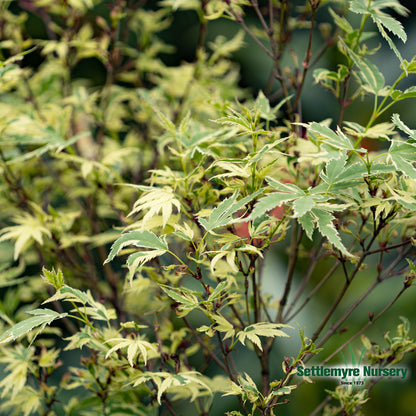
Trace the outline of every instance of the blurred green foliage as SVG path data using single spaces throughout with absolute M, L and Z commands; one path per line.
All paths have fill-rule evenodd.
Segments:
M 331 381 L 296 377 L 296 367 L 308 363 L 339 364 L 342 351 L 366 349 L 365 361 L 384 368 L 402 362 L 415 370 L 415 361 L 407 358 L 416 348 L 406 317 L 415 318 L 413 297 L 416 169 L 414 163 L 416 132 L 412 129 L 416 62 L 400 44 L 412 45 L 411 14 L 396 0 L 319 1 L 171 0 L 156 2 L 125 0 L 18 0 L 0 2 L 0 288 L 0 364 L 0 411 L 5 415 L 218 415 L 306 415 L 413 414 L 415 377 L 400 385 L 395 382 L 369 380 L 361 390 L 344 388 Z

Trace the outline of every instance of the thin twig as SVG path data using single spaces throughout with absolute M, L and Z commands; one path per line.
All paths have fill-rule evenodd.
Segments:
M 282 322 L 282 317 L 285 305 L 290 292 L 295 270 L 296 263 L 300 245 L 303 233 L 302 229 L 298 227 L 295 221 L 292 232 L 292 243 L 290 248 L 290 252 L 288 270 L 284 292 L 279 304 L 278 310 L 275 322 L 279 323 Z
M 222 370 L 226 373 L 228 373 L 228 370 L 225 365 L 217 356 L 203 341 L 189 322 L 185 317 L 181 317 L 186 325 L 190 330 L 198 343 L 203 349 L 205 351 L 206 351 L 210 358 L 215 361 Z
M 310 257 L 312 258 L 309 264 L 308 268 L 300 285 L 288 308 L 286 312 L 283 316 L 283 321 L 286 322 L 287 315 L 294 306 L 302 294 L 312 274 L 315 269 L 316 264 L 318 263 L 321 258 L 318 254 L 323 244 L 319 244 L 317 252 L 312 251 Z
M 371 325 L 383 315 L 387 311 L 391 308 L 391 307 L 408 288 L 409 286 L 404 285 L 397 295 L 394 298 L 394 299 L 373 318 L 366 323 L 360 330 L 353 335 L 345 342 L 339 347 L 328 357 L 321 363 L 324 365 L 329 361 L 343 349 L 347 345 L 350 343 L 360 335 Z

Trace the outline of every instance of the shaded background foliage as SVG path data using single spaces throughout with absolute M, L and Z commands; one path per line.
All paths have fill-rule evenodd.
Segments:
M 157 55 L 167 67 L 174 67 L 195 61 L 198 39 L 199 21 L 194 11 L 179 10 L 172 13 L 172 24 L 158 34 L 166 43 L 175 47 L 164 53 L 164 47 Z M 271 64 L 266 56 L 250 38 L 245 35 L 245 46 L 233 54 L 232 59 L 238 69 L 234 75 L 238 77 L 243 93 L 235 87 L 228 87 L 223 96 L 230 100 L 238 94 L 241 98 L 256 96 L 258 91 L 267 88 Z M 416 406 L 414 377 L 405 384 L 381 383 L 375 388 L 371 401 L 366 406 L 366 414 L 390 414 L 409 415 L 414 414 Z M 155 84 L 154 72 L 145 70 L 142 78 L 120 78 L 116 81 L 109 79 L 108 69 L 102 60 L 91 56 L 81 59 L 71 67 L 70 78 L 72 82 L 87 82 L 89 87 L 100 89 L 110 82 L 126 88 L 152 88 Z M 141 144 L 145 155 L 139 167 L 133 166 L 135 160 L 127 159 L 128 169 L 120 167 L 124 162 L 123 157 L 116 161 L 124 181 L 141 183 L 148 170 L 160 163 L 159 155 L 152 155 L 154 143 L 146 139 L 146 119 L 129 119 L 128 111 L 120 117 L 125 124 L 119 138 L 121 144 L 130 143 L 128 127 L 136 128 L 145 138 Z M 314 85 L 310 74 L 302 97 L 304 110 L 302 122 L 329 118 L 337 119 L 334 109 L 335 100 Z M 31 1 L 17 1 L 11 3 L 9 10 L 16 17 L 23 11 L 27 12 L 27 20 L 21 25 L 28 39 L 52 39 L 39 10 L 31 10 Z M 282 408 L 280 415 L 308 414 L 326 396 L 320 381 L 307 390 L 293 392 L 292 405 Z M 126 191 L 117 202 L 111 201 L 112 190 L 108 183 L 95 176 L 93 183 L 96 194 L 86 201 L 97 203 L 96 199 L 104 199 L 118 210 L 125 212 L 131 202 L 132 192 Z M 278 295 L 275 279 L 276 272 L 286 260 L 285 247 L 278 247 L 269 254 L 265 265 L 266 285 Z M 224 18 L 208 24 L 205 43 L 212 42 L 218 33 L 230 38 L 241 28 L 238 24 Z M 392 308 L 385 319 L 385 326 L 394 327 L 397 323 L 397 315 L 401 314 L 415 318 L 415 313 L 412 293 L 408 293 L 401 304 Z M 84 18 L 98 30 L 97 16 L 109 23 L 113 17 L 111 13 L 117 3 L 101 2 L 90 9 Z M 108 278 L 104 271 L 93 284 L 102 296 L 110 300 L 119 313 L 124 314 L 117 295 L 117 282 L 110 282 L 110 288 L 101 283 Z M 38 195 L 38 204 L 48 207 L 48 189 L 54 189 L 54 178 L 48 177 L 48 162 L 36 170 L 36 180 L 44 189 Z M 388 82 L 395 78 L 397 66 L 384 65 L 394 61 L 392 52 L 383 46 L 383 52 L 375 62 L 383 72 Z M 18 296 L 3 298 L 3 304 L 10 302 L 24 302 L 26 294 L 28 303 L 34 302 L 33 295 L 44 296 L 44 289 L 37 288 L 37 283 L 31 283 L 29 289 L 18 289 Z M 36 49 L 23 57 L 22 67 L 35 71 L 46 61 L 40 49 Z M 274 349 L 275 360 L 271 362 L 277 376 L 280 372 L 281 357 L 294 348 L 291 340 L 281 342 L 280 349 Z M 359 122 L 367 118 L 368 102 L 364 102 L 348 108 L 348 118 Z M 313 311 L 317 310 L 331 299 L 332 287 L 327 287 L 302 319 L 313 319 Z M 358 310 L 355 322 L 358 328 L 367 320 L 371 307 L 375 310 L 380 307 L 376 291 L 373 298 L 373 304 L 367 305 L 365 310 Z M 406 47 L 413 53 L 416 36 L 414 29 L 414 16 L 403 20 L 409 39 Z M 397 109 L 403 120 L 411 126 L 414 121 L 414 105 L 399 104 Z M 325 57 L 326 61 L 319 62 L 319 66 L 330 67 L 339 63 L 339 55 L 335 47 Z M 89 265 L 102 263 L 104 254 L 95 246 L 88 255 Z M 95 126 L 98 139 L 105 134 L 115 134 L 118 127 L 116 119 L 114 126 Z M 307 34 L 301 32 L 293 38 L 294 49 L 304 50 Z M 160 10 L 156 2 L 134 2 L 130 5 L 150 10 Z M 25 270 L 26 275 L 37 275 L 40 266 L 32 258 Z M 250 373 L 255 370 L 249 368 L 250 355 L 238 358 L 240 367 Z M 67 204 L 67 195 L 63 192 L 54 196 L 55 207 Z M 104 229 L 119 225 L 116 217 L 103 215 L 106 221 Z M 269 90 L 271 105 L 278 104 L 279 98 L 273 99 L 275 84 Z M 133 47 L 139 42 L 133 33 L 126 36 Z M 141 39 L 144 50 L 150 46 L 152 40 Z M 409 364 L 412 374 L 416 374 L 416 364 L 414 360 Z M 325 272 L 325 263 L 322 269 L 318 269 L 312 280 Z M 211 414 L 222 414 L 226 409 L 214 408 Z M 11 56 L 11 51 L 4 47 L 3 52 L 4 58 Z M 43 93 L 49 89 L 47 79 L 41 87 Z M 4 257 L 10 257 L 10 246 L 4 249 Z M 297 275 L 301 277 L 304 266 L 300 262 Z M 362 293 L 361 282 L 357 282 L 356 293 Z M 81 287 L 83 282 L 74 274 L 73 279 Z M 102 229 L 90 229 L 90 233 L 99 235 Z M 414 73 L 408 79 L 409 86 L 414 84 Z M 325 22 L 329 15 L 322 14 L 317 17 Z M 67 192 L 74 184 L 67 178 Z M 250 12 L 247 20 L 255 20 L 254 12 Z M 381 337 L 375 324 L 374 337 Z M 121 21 L 119 31 L 128 30 Z M 318 47 L 321 41 L 317 40 L 313 48 Z M 85 189 L 92 185 L 86 180 Z M 401 401 L 395 400 L 400 391 Z M 338 339 L 333 341 L 334 346 L 340 343 Z M 415 7 L 408 1 L 407 8 Z M 177 106 L 176 96 L 171 101 Z M 114 233 L 109 236 L 109 243 L 114 237 Z M 51 252 L 57 249 L 51 243 Z M 32 186 L 29 180 L 24 186 Z M 91 209 L 90 216 L 97 214 Z M 8 309 L 17 309 L 17 304 Z M 20 195 L 22 205 L 25 198 Z M 6 217 L 2 221 L 8 226 Z M 110 99 L 104 95 L 101 100 Z M 147 112 L 147 117 L 152 117 L 151 113 Z M 383 286 L 382 291 L 390 290 Z M 404 48 L 403 55 L 408 56 Z M 51 76 L 51 85 L 55 82 Z M 117 105 L 111 109 L 117 111 Z M 121 261 L 115 268 L 121 267 Z M 124 103 L 122 96 L 119 103 Z M 88 206 L 83 208 L 88 212 Z

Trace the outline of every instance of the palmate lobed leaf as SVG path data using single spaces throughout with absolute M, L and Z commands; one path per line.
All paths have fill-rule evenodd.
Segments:
M 381 139 L 389 140 L 390 136 L 394 133 L 394 126 L 392 123 L 382 122 L 384 123 L 379 123 L 369 128 L 366 128 L 357 123 L 353 122 L 347 122 L 347 121 L 343 123 L 347 126 L 345 128 L 346 133 L 350 134 L 350 135 L 364 138 Z
M 217 228 L 233 224 L 239 222 L 245 221 L 247 219 L 237 218 L 233 218 L 233 215 L 245 207 L 245 205 L 251 201 L 261 193 L 261 189 L 237 201 L 238 193 L 237 191 L 230 197 L 223 200 L 217 207 L 213 209 L 208 219 L 203 218 L 199 218 L 199 222 L 204 229 L 209 232 Z
M 268 177 L 268 181 L 277 191 L 265 196 L 258 201 L 253 210 L 250 219 L 255 219 L 279 206 L 284 203 L 291 205 L 293 210 L 293 218 L 296 218 L 311 240 L 313 231 L 317 228 L 321 235 L 327 238 L 329 242 L 341 251 L 346 256 L 353 257 L 344 246 L 334 225 L 335 216 L 330 212 L 344 210 L 351 205 L 346 203 L 340 204 L 331 204 L 330 200 L 336 198 L 336 195 L 331 195 L 321 186 L 309 189 L 307 193 L 300 188 L 293 184 L 282 184 Z M 347 172 L 346 178 L 337 176 L 343 172 L 337 173 L 338 168 L 345 166 L 346 153 L 343 153 L 344 157 L 337 160 L 330 160 L 327 165 L 327 173 L 322 175 L 330 186 L 332 181 L 338 182 L 349 181 L 356 176 L 356 172 L 351 172 L 349 168 L 345 169 Z M 358 177 L 365 176 L 365 171 L 359 173 Z
M 131 367 L 134 367 L 134 362 L 137 358 L 140 353 L 143 358 L 144 364 L 145 365 L 147 364 L 148 354 L 149 351 L 157 352 L 157 349 L 155 345 L 145 340 L 143 340 L 138 337 L 134 338 L 113 338 L 106 340 L 106 343 L 115 344 L 107 353 L 105 357 L 106 359 L 114 352 L 119 350 L 123 348 L 127 348 L 127 359 Z
M 148 220 L 162 212 L 163 227 L 165 227 L 172 213 L 174 206 L 180 213 L 181 207 L 179 200 L 175 198 L 172 188 L 168 187 L 162 188 L 151 188 L 141 197 L 135 202 L 133 209 L 129 215 L 132 215 L 141 212 L 146 212 L 142 220 L 142 229 L 144 229 Z
M 212 394 L 212 390 L 205 382 L 202 378 L 200 373 L 196 371 L 188 371 L 175 374 L 167 372 L 145 372 L 137 377 L 132 382 L 133 386 L 135 387 L 148 382 L 153 381 L 157 387 L 158 392 L 157 396 L 157 400 L 160 405 L 162 402 L 162 397 L 169 389 L 178 388 L 182 388 L 188 391 L 190 396 L 190 400 L 193 401 L 197 398 L 199 391 L 199 387 L 204 389 L 210 394 Z
M 225 317 L 219 314 L 213 314 L 209 317 L 215 322 L 214 326 L 215 330 L 221 332 L 225 333 L 223 340 L 224 339 L 230 338 L 234 336 L 236 332 L 232 323 L 228 321 Z
M 379 14 L 373 17 L 374 16 L 372 16 L 375 23 L 383 25 L 383 26 L 391 32 L 398 37 L 404 42 L 406 42 L 407 38 L 407 34 L 404 30 L 403 25 L 397 20 L 389 16 L 386 16 Z
M 407 39 L 407 35 L 401 23 L 396 19 L 390 16 L 382 10 L 386 8 L 392 8 L 397 13 L 405 17 L 409 11 L 396 0 L 376 0 L 372 1 L 366 0 L 355 0 L 350 2 L 350 10 L 358 14 L 362 14 L 371 16 L 371 18 L 376 25 L 381 35 L 385 39 L 400 61 L 403 68 L 407 72 L 404 60 L 391 38 L 387 33 L 386 29 L 405 42 Z
M 331 129 L 322 123 L 313 122 L 308 124 L 302 123 L 298 123 L 307 129 L 309 134 L 316 142 L 330 146 L 332 148 L 343 151 L 352 151 L 367 152 L 365 148 L 356 149 L 349 139 L 342 131 L 338 126 L 336 132 Z
M 36 120 L 28 116 L 22 116 L 10 122 L 7 126 L 4 139 L 2 145 L 28 146 L 33 145 L 41 145 L 33 150 L 25 152 L 7 161 L 9 165 L 28 160 L 35 157 L 39 157 L 48 152 L 60 153 L 64 149 L 74 144 L 81 138 L 91 133 L 83 132 L 75 135 L 68 139 L 62 136 L 60 132 L 56 131 L 52 126 L 45 127 Z
M 15 216 L 13 220 L 17 225 L 6 227 L 1 231 L 2 235 L 0 241 L 11 240 L 11 239 L 15 240 L 14 255 L 15 261 L 20 255 L 27 243 L 33 240 L 43 246 L 43 236 L 51 237 L 52 235 L 50 230 L 45 225 L 43 219 L 38 216 L 34 216 L 24 211 L 22 215 Z
M 308 238 L 312 239 L 313 232 L 316 228 L 321 235 L 327 239 L 329 243 L 336 247 L 343 254 L 348 257 L 354 257 L 345 247 L 334 224 L 335 217 L 329 210 L 325 209 L 325 205 L 318 206 L 318 205 L 297 219 L 299 223 L 305 231 Z
M 191 311 L 199 307 L 199 301 L 198 297 L 199 293 L 185 287 L 181 288 L 175 288 L 160 284 L 159 283 L 160 288 L 172 299 L 178 304 L 178 316 L 182 317 L 187 315 Z
M 416 161 L 416 145 L 396 140 L 393 140 L 389 149 L 388 155 L 388 159 L 396 168 L 407 176 L 415 180 L 416 180 L 416 170 L 414 164 Z
M 89 304 L 90 301 L 94 302 L 91 293 L 87 293 L 75 288 L 70 287 L 65 285 L 58 289 L 57 291 L 53 296 L 47 299 L 44 303 L 47 303 L 58 300 L 63 300 L 80 304 L 85 305 Z
M 23 412 L 19 414 L 22 416 L 27 416 L 35 414 L 40 414 L 43 406 L 43 399 L 42 395 L 38 391 L 31 387 L 26 385 L 22 389 L 18 391 L 14 394 L 10 400 L 5 400 L 2 404 L 2 409 L 11 412 L 18 407 Z M 6 377 L 4 380 L 9 381 Z
M 416 96 L 416 86 L 412 86 L 403 91 L 397 90 L 394 91 L 391 96 L 394 101 L 398 101 L 409 98 L 415 98 Z
M 279 328 L 287 328 L 294 329 L 291 326 L 283 324 L 279 324 L 264 322 L 253 324 L 248 326 L 238 333 L 237 336 L 238 340 L 244 345 L 247 338 L 261 350 L 262 350 L 261 340 L 260 340 L 259 336 L 268 337 L 290 337 Z
M 137 252 L 130 255 L 127 260 L 127 264 L 129 271 L 127 278 L 131 282 L 135 272 L 139 269 L 146 263 L 155 258 L 162 256 L 167 251 L 162 249 L 157 249 L 153 250 L 150 250 Z
M 297 186 L 293 184 L 287 183 L 281 183 L 273 179 L 274 178 L 266 178 L 268 182 L 277 192 L 273 192 L 259 199 L 254 207 L 249 219 L 255 219 L 262 216 L 267 212 L 272 210 L 277 207 L 285 203 L 305 196 L 307 194 L 302 189 Z
M 405 64 L 405 63 L 398 49 L 392 40 L 388 35 L 384 29 L 384 26 L 380 21 L 376 20 L 377 27 L 379 31 L 399 60 L 407 75 L 407 70 Z
M 2 354 L 0 357 L 0 362 L 6 364 L 3 370 L 2 377 L 0 381 L 0 386 L 1 392 L 0 409 L 4 411 L 5 405 L 8 401 L 2 399 L 8 397 L 12 400 L 17 397 L 20 392 L 24 390 L 30 368 L 34 357 L 35 349 L 31 346 L 27 348 L 23 344 L 18 344 L 10 348 L 2 348 Z

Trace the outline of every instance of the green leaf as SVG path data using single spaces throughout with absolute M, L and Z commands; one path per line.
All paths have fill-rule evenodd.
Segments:
M 78 289 L 67 286 L 65 286 L 60 289 L 58 293 L 62 295 L 65 300 L 81 303 L 81 304 L 85 305 L 89 304 L 92 297 L 90 296 L 86 293 Z
M 346 133 L 354 136 L 358 136 L 364 138 L 380 139 L 380 138 L 388 140 L 390 135 L 394 134 L 394 124 L 385 122 L 383 123 L 379 123 L 369 128 L 366 128 L 355 122 L 347 121 L 343 123 L 346 125 L 345 129 Z
M 416 86 L 413 86 L 408 88 L 404 91 L 397 91 L 399 90 L 394 91 L 394 94 L 392 94 L 392 98 L 394 101 L 398 101 L 409 98 L 415 98 L 416 96 Z
M 409 11 L 406 7 L 401 4 L 398 0 L 374 0 L 372 4 L 373 7 L 378 9 L 380 10 L 384 8 L 391 8 L 398 14 L 402 16 L 407 16 Z
M 74 288 L 64 285 L 51 297 L 42 303 L 47 303 L 58 300 L 63 300 L 68 302 L 80 304 L 84 306 L 83 311 L 93 319 L 97 320 L 101 320 L 108 321 L 112 319 L 116 319 L 115 310 L 106 308 L 105 305 L 100 302 L 96 302 L 89 290 L 85 292 L 78 289 Z
M 0 335 L 0 343 L 4 343 L 16 340 L 18 338 L 28 333 L 36 327 L 40 327 L 38 331 L 42 331 L 45 327 L 55 320 L 60 319 L 68 315 L 65 313 L 58 313 L 52 310 L 48 309 L 37 309 L 27 312 L 34 316 L 18 323 L 4 333 Z
M 405 72 L 409 74 L 412 73 L 416 73 L 416 56 L 414 56 L 410 62 L 404 60 L 404 66 L 401 68 L 406 71 Z
M 26 385 L 20 391 L 19 390 L 15 396 L 13 391 L 13 396 L 10 400 L 4 401 L 5 407 L 10 409 L 10 411 L 14 410 L 19 409 L 19 415 L 23 416 L 27 416 L 35 414 L 40 414 L 43 409 L 43 402 L 42 397 L 39 391 L 30 386 Z
M 199 10 L 201 6 L 200 7 L 200 3 L 196 0 L 164 0 L 159 3 L 159 5 L 165 7 L 171 7 L 172 11 L 183 10 Z
M 175 230 L 174 234 L 180 238 L 185 240 L 189 242 L 193 241 L 194 236 L 194 232 L 190 226 L 186 223 L 185 222 L 184 226 L 177 224 L 174 225 Z
M 176 127 L 174 123 L 166 117 L 160 109 L 156 104 L 149 91 L 144 89 L 140 89 L 139 92 L 140 97 L 152 110 L 158 117 L 158 121 L 162 128 L 169 132 L 171 135 L 176 136 Z
M 229 110 L 232 114 L 228 116 L 217 119 L 216 122 L 225 125 L 230 125 L 234 127 L 238 128 L 240 135 L 245 134 L 255 134 L 264 133 L 265 131 L 256 127 L 256 123 L 255 120 L 252 120 L 249 114 L 246 115 L 235 110 L 230 107 L 229 106 Z
M 216 161 L 210 167 L 216 166 L 228 172 L 212 176 L 211 180 L 215 180 L 217 178 L 238 177 L 247 179 L 251 176 L 252 172 L 250 168 L 250 164 L 246 163 L 244 164 L 240 162 L 240 163 L 233 161 L 226 161 L 222 160 Z
M 385 28 L 401 39 L 404 43 L 408 39 L 401 23 L 384 12 L 382 10 L 386 8 L 393 8 L 395 12 L 403 16 L 407 15 L 408 10 L 397 1 L 395 0 L 378 0 L 365 2 L 364 0 L 355 0 L 350 2 L 350 10 L 356 13 L 361 14 L 370 15 L 375 24 L 380 28 L 380 26 Z
M 229 282 L 225 281 L 221 281 L 223 282 L 218 283 L 215 289 L 212 291 L 207 300 L 209 302 L 216 301 L 220 296 L 229 286 Z
M 237 201 L 238 193 L 239 192 L 235 192 L 231 197 L 227 198 L 220 203 L 215 209 L 213 209 L 208 219 L 208 221 L 203 218 L 199 218 L 199 222 L 203 228 L 207 231 L 211 231 L 216 228 L 225 226 L 233 224 L 239 222 L 246 221 L 248 218 L 233 218 L 233 214 L 234 214 L 244 208 L 246 204 L 255 198 L 260 194 L 261 190 L 260 190 Z
M 294 218 L 302 217 L 304 215 L 312 209 L 316 204 L 312 196 L 308 195 L 300 197 L 293 202 Z
M 212 259 L 210 265 L 210 269 L 212 274 L 215 275 L 215 267 L 219 260 L 220 260 L 224 257 L 226 257 L 227 264 L 228 264 L 231 269 L 234 273 L 238 273 L 239 270 L 235 263 L 236 251 L 234 250 L 227 250 L 223 249 L 217 253 Z
M 332 159 L 327 162 L 325 169 L 321 171 L 320 176 L 328 186 L 328 192 L 334 185 L 345 184 L 345 186 L 351 186 L 351 181 L 355 181 L 364 177 L 381 173 L 386 173 L 392 171 L 384 165 L 380 165 L 374 164 L 369 171 L 366 165 L 360 162 L 352 164 L 346 164 L 347 160 L 345 152 L 340 159 Z M 381 171 L 379 171 L 378 167 L 381 167 Z M 339 185 L 336 189 L 340 189 Z
M 407 176 L 415 180 L 416 180 L 416 170 L 414 164 L 416 161 L 416 144 L 397 140 L 393 140 L 389 149 L 388 154 L 388 160 L 390 160 L 396 169 L 400 171 Z
M 277 192 L 271 193 L 259 199 L 254 208 L 250 216 L 250 219 L 254 219 L 262 216 L 267 212 L 272 210 L 277 207 L 282 205 L 282 204 L 304 196 L 306 195 L 304 191 L 300 188 L 293 184 L 284 184 L 276 181 L 271 178 L 267 178 L 268 181 L 273 187 Z
M 338 126 L 336 133 L 331 129 L 323 124 L 313 122 L 309 124 L 301 124 L 308 129 L 308 133 L 313 136 L 315 140 L 319 140 L 319 141 L 332 147 L 340 150 L 366 152 L 366 149 L 355 149 L 350 140 L 340 129 Z M 317 137 L 314 136 L 317 135 Z
M 312 240 L 313 230 L 314 232 L 315 226 L 314 221 L 315 219 L 311 212 L 306 212 L 304 215 L 297 218 L 298 221 L 306 233 L 307 237 L 311 240 Z
M 405 43 L 407 39 L 407 36 L 401 23 L 397 20 L 389 16 L 381 15 L 382 14 L 378 14 L 376 15 L 372 15 L 372 17 L 374 21 L 377 25 L 381 25 L 398 37 Z
M 292 390 L 293 390 L 298 386 L 294 385 L 288 385 L 290 386 L 285 386 L 276 390 L 273 390 L 271 394 L 273 396 L 282 396 L 291 394 Z
M 114 243 L 111 248 L 110 252 L 107 258 L 104 263 L 105 264 L 113 260 L 116 255 L 126 246 L 131 245 L 136 247 L 147 248 L 156 250 L 160 250 L 166 252 L 168 249 L 167 243 L 163 237 L 159 238 L 153 233 L 149 231 L 145 230 L 146 231 L 132 231 L 128 233 L 124 234 L 118 239 Z
M 378 21 L 375 22 L 377 22 L 377 26 L 379 30 L 382 35 L 386 40 L 390 47 L 392 49 L 399 60 L 401 64 L 401 67 L 405 69 L 406 74 L 407 74 L 407 70 L 405 64 L 405 63 L 399 51 L 396 46 L 392 40 L 388 35 L 384 29 L 383 25 Z
M 331 89 L 337 95 L 336 88 L 335 90 L 335 85 L 337 85 L 347 77 L 350 71 L 345 65 L 338 65 L 338 72 L 328 70 L 323 68 L 319 68 L 314 70 L 313 75 L 316 83 L 320 83 L 324 86 Z
M 339 182 L 339 178 L 341 173 L 345 170 L 345 165 L 347 160 L 347 156 L 344 151 L 339 159 L 333 159 L 329 160 L 326 164 L 325 171 L 321 171 L 320 175 L 323 180 L 330 185 Z
M 274 120 L 277 116 L 279 110 L 289 99 L 290 101 L 291 96 L 285 98 L 278 103 L 275 107 L 271 108 L 269 101 L 262 91 L 260 90 L 256 100 L 256 108 L 260 110 L 260 117 L 265 120 Z
M 232 39 L 228 39 L 224 36 L 220 35 L 215 38 L 214 42 L 208 42 L 208 46 L 213 52 L 212 56 L 209 59 L 209 63 L 217 61 L 221 57 L 228 57 L 241 48 L 244 44 L 244 38 L 245 34 L 243 30 L 239 30 L 236 34 Z
M 377 26 L 379 31 L 399 59 L 403 68 L 407 71 L 405 63 L 393 41 L 387 33 L 385 29 L 391 32 L 398 37 L 405 43 L 407 39 L 407 36 L 400 22 L 382 11 L 382 9 L 389 7 L 394 9 L 396 13 L 400 14 L 404 16 L 407 14 L 407 9 L 401 5 L 398 1 L 394 0 L 386 1 L 388 0 L 380 0 L 364 2 L 364 0 L 355 0 L 350 2 L 350 10 L 359 14 L 369 15 Z
M 385 80 L 383 74 L 378 70 L 377 66 L 367 59 L 361 56 L 359 56 L 350 49 L 345 45 L 345 47 L 349 55 L 359 70 L 358 76 L 362 84 L 367 90 L 377 96 L 383 88 L 385 84 Z
M 199 293 L 183 287 L 181 288 L 175 288 L 169 287 L 165 285 L 160 284 L 161 289 L 172 299 L 179 304 L 177 309 L 181 312 L 177 315 L 181 317 L 188 315 L 187 314 L 191 311 L 199 307 L 199 301 L 197 296 L 195 296 L 200 294 Z
M 8 125 L 5 133 L 5 137 L 2 141 L 2 145 L 19 145 L 24 146 L 37 145 L 41 145 L 41 146 L 31 151 L 27 151 L 20 155 L 11 159 L 7 162 L 9 165 L 28 160 L 37 157 L 39 157 L 48 152 L 60 153 L 61 151 L 75 143 L 81 138 L 91 134 L 88 132 L 82 132 L 68 139 L 64 137 L 51 126 L 45 128 L 36 122 L 36 121 L 25 116 L 17 119 Z M 24 125 L 28 123 L 32 123 L 27 127 L 28 133 L 26 134 L 16 134 L 13 129 L 21 124 Z M 35 135 L 31 134 L 33 129 Z
M 368 4 L 363 0 L 354 0 L 350 2 L 350 10 L 356 13 L 361 14 L 370 14 L 368 7 Z
M 328 9 L 333 19 L 335 24 L 341 29 L 348 34 L 348 33 L 352 33 L 354 30 L 350 24 L 347 19 L 341 16 L 332 10 L 332 8 Z
M 44 267 L 43 266 L 42 273 L 43 273 L 41 276 L 43 280 L 53 286 L 57 290 L 58 290 L 63 287 L 64 283 L 64 279 L 62 271 L 59 268 L 57 272 L 53 269 L 49 271 Z

